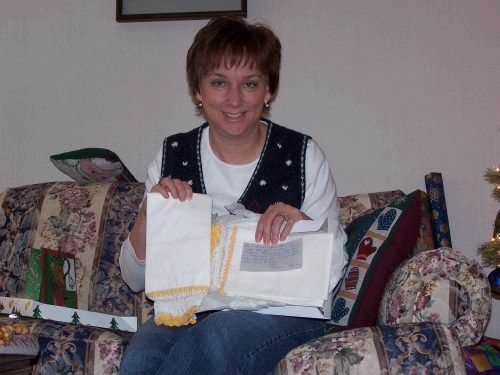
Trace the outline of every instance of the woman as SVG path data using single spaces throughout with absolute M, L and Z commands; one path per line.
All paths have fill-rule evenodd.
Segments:
M 277 125 L 261 117 L 278 87 L 281 56 L 281 44 L 275 34 L 263 24 L 249 24 L 240 18 L 222 17 L 211 21 L 197 33 L 187 56 L 187 72 L 189 87 L 207 121 L 204 125 L 189 132 L 174 135 L 166 138 L 160 151 L 149 167 L 145 191 L 159 192 L 167 199 L 190 200 L 193 192 L 210 194 L 213 198 L 213 213 L 227 214 L 226 206 L 237 201 L 248 209 L 261 214 L 254 239 L 267 245 L 275 244 L 286 239 L 294 224 L 299 220 L 331 218 L 338 221 L 340 212 L 334 182 L 324 153 L 310 137 Z M 294 347 L 324 334 L 324 321 L 312 319 L 267 315 L 249 311 L 219 311 L 197 314 L 196 325 L 180 327 L 156 326 L 152 319 L 140 327 L 127 350 L 121 363 L 120 374 L 266 374 Z M 123 245 L 120 260 L 124 280 L 135 292 L 144 289 L 146 213 L 147 205 L 144 201 L 128 240 Z M 338 231 L 345 236 L 340 225 Z

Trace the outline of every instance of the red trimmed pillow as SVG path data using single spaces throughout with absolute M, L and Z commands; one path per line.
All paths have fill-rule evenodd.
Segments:
M 352 328 L 372 326 L 376 325 L 379 304 L 387 282 L 392 273 L 400 263 L 408 257 L 415 248 L 419 236 L 422 211 L 420 189 L 406 196 L 402 197 L 385 207 L 355 219 L 346 230 L 348 237 L 346 249 L 350 257 L 350 261 L 343 279 L 334 295 L 331 320 L 327 325 L 327 331 L 332 332 Z

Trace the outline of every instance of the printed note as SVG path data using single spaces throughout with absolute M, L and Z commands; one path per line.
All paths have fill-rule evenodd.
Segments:
M 240 267 L 240 271 L 257 272 L 272 272 L 292 270 L 302 268 L 303 260 L 303 247 L 302 238 L 279 244 L 272 246 L 267 246 L 259 244 L 249 243 L 244 243 L 243 247 Z

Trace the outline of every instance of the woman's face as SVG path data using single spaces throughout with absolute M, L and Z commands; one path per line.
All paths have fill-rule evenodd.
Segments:
M 271 97 L 265 75 L 257 69 L 246 66 L 234 66 L 228 69 L 223 64 L 218 68 L 208 73 L 201 81 L 200 89 L 196 96 L 203 104 L 203 109 L 211 129 L 211 133 L 215 132 L 217 136 L 233 139 L 243 139 L 247 136 L 251 135 L 259 128 L 259 121 L 264 105 Z

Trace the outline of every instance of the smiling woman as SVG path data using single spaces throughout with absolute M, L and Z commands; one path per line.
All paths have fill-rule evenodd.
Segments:
M 199 92 L 197 91 L 196 96 L 203 108 L 204 113 L 210 126 L 209 139 L 212 150 L 219 159 L 227 164 L 240 165 L 249 163 L 257 159 L 262 149 L 266 138 L 267 126 L 260 122 L 260 116 L 262 112 L 264 103 L 268 102 L 271 96 L 266 78 L 255 68 L 251 69 L 246 65 L 238 67 L 226 68 L 224 63 L 222 67 L 211 72 L 201 80 Z
M 146 192 L 159 192 L 164 199 L 178 199 L 181 203 L 192 199 L 194 193 L 212 195 L 212 214 L 228 214 L 226 207 L 236 202 L 260 215 L 255 233 L 255 242 L 270 246 L 286 240 L 294 224 L 301 220 L 329 218 L 338 223 L 340 211 L 334 181 L 324 153 L 309 136 L 276 124 L 262 117 L 278 87 L 281 56 L 281 42 L 268 26 L 258 23 L 251 24 L 238 17 L 221 17 L 211 21 L 197 33 L 187 55 L 187 72 L 189 88 L 207 122 L 193 130 L 167 137 L 148 169 Z M 250 311 L 212 311 L 194 315 L 198 306 L 194 306 L 192 326 L 171 327 L 151 319 L 137 331 L 121 362 L 120 374 L 158 373 L 193 374 L 268 374 L 289 350 L 325 333 L 325 324 L 322 320 L 261 314 Z M 120 256 L 120 263 L 124 280 L 134 290 L 144 290 L 145 281 L 147 200 L 144 200 L 128 240 L 124 242 Z M 345 235 L 339 223 L 335 235 L 345 240 Z

